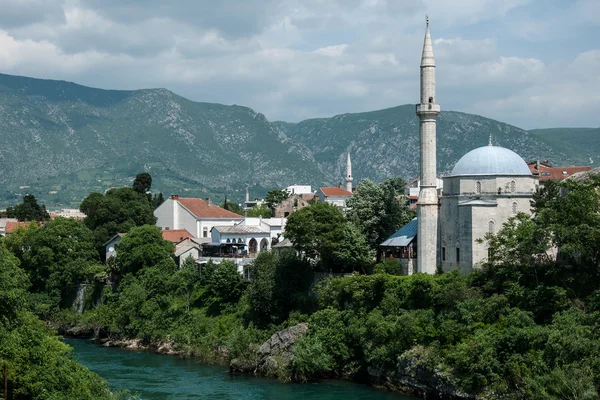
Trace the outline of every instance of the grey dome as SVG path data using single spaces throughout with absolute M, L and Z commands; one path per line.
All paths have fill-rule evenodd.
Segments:
M 492 175 L 531 176 L 531 172 L 525 161 L 516 153 L 508 149 L 497 146 L 485 146 L 472 150 L 465 155 L 456 163 L 450 175 L 451 176 Z

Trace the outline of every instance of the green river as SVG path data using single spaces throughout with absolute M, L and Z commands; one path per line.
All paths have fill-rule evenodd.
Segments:
M 260 378 L 244 375 L 230 375 L 226 367 L 202 364 L 190 359 L 184 359 L 174 356 L 162 355 L 147 351 L 134 351 L 117 348 L 103 348 L 85 339 L 64 339 L 74 350 L 74 356 L 81 363 L 107 380 L 113 390 L 127 389 L 133 393 L 138 393 L 143 400 L 202 399 L 265 399 L 284 400 L 288 399 L 351 400 L 409 400 L 414 398 L 381 391 L 357 383 L 338 381 L 327 381 L 303 384 L 286 384 L 276 380 Z

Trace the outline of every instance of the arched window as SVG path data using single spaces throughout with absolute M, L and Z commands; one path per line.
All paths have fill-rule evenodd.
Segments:
M 480 194 L 481 192 L 481 183 L 482 182 L 478 181 L 476 183 L 476 193 Z
M 515 193 L 516 191 L 516 183 L 513 179 L 513 181 L 511 181 L 510 186 L 511 193 Z
M 495 234 L 495 222 L 493 221 L 489 221 L 488 226 L 488 230 L 490 234 Z
M 512 210 L 513 214 L 516 214 L 518 211 L 518 206 L 517 202 L 513 202 L 512 205 Z
M 228 239 L 227 238 L 226 243 L 231 243 L 231 241 L 232 240 Z
M 236 243 L 236 239 L 234 237 L 231 242 L 235 244 Z

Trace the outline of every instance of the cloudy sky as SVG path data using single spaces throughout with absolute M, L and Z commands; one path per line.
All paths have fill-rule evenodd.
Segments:
M 269 120 L 297 121 L 308 118 L 379 109 L 418 101 L 419 62 L 424 30 L 424 16 L 429 13 L 437 67 L 438 101 L 443 109 L 476 113 L 526 128 L 568 126 L 600 127 L 600 0 L 169 0 L 0 0 L 0 73 L 66 80 L 94 87 L 124 89 L 164 87 L 192 100 L 245 105 L 265 114 Z

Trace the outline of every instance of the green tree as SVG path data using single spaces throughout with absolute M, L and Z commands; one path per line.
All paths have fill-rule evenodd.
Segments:
M 225 199 L 225 203 L 221 204 L 221 208 L 231 211 L 237 214 L 242 215 L 244 214 L 244 211 L 241 206 L 235 203 L 230 202 L 229 200 Z
M 138 193 L 145 195 L 151 188 L 152 184 L 152 178 L 150 174 L 146 172 L 141 173 L 137 174 L 132 186 L 132 189 Z
M 156 220 L 154 216 L 154 207 L 145 194 L 139 193 L 130 188 L 109 189 L 104 195 L 99 193 L 91 193 L 85 198 L 80 207 L 81 211 L 86 214 L 84 222 L 94 233 L 97 250 L 103 256 L 104 243 L 117 233 L 125 233 L 135 226 L 150 225 L 155 224 Z
M 117 264 L 121 274 L 136 273 L 144 268 L 159 266 L 165 266 L 168 268 L 174 268 L 173 248 L 173 244 L 163 239 L 162 234 L 159 228 L 153 225 L 146 225 L 133 228 L 120 240 L 117 255 Z
M 20 221 L 45 221 L 51 219 L 44 205 L 38 205 L 36 198 L 32 195 L 28 194 L 23 197 L 23 202 L 13 207 L 8 207 L 6 213 L 9 218 L 16 218 Z
M 58 306 L 59 304 L 68 305 L 64 303 L 76 289 L 78 284 L 88 281 L 98 273 L 105 269 L 99 265 L 98 255 L 95 249 L 93 234 L 81 221 L 67 218 L 57 217 L 40 228 L 27 230 L 22 240 L 22 246 L 23 250 L 21 256 L 22 267 L 27 271 L 32 285 L 31 290 L 38 293 L 47 293 L 53 300 L 53 305 Z
M 272 209 L 290 196 L 289 192 L 285 189 L 272 189 L 267 192 L 265 199 L 265 203 L 268 208 Z
M 361 233 L 351 226 L 338 208 L 327 203 L 319 202 L 297 211 L 290 216 L 286 224 L 286 238 L 293 242 L 295 248 L 304 253 L 308 258 L 316 257 L 322 261 L 323 267 L 327 270 L 336 270 L 352 268 L 371 256 L 364 245 L 364 239 Z M 366 250 L 366 254 L 361 253 Z
M 363 180 L 354 192 L 352 197 L 347 201 L 348 211 L 347 216 L 364 234 L 369 245 L 372 249 L 377 250 L 380 243 L 381 243 L 413 218 L 413 214 L 409 209 L 408 203 L 404 197 L 400 197 L 398 191 L 405 181 L 399 179 L 387 180 L 380 184 L 376 184 L 369 180 Z
M 249 217 L 257 217 L 268 218 L 272 217 L 272 210 L 266 204 L 262 204 L 260 205 L 256 205 L 251 208 L 247 210 L 246 215 Z
M 242 294 L 244 284 L 241 275 L 237 270 L 237 265 L 228 259 L 218 264 L 214 264 L 210 267 L 203 270 L 203 275 L 202 280 L 206 288 L 206 296 L 209 302 L 218 309 L 225 305 L 235 303 L 238 301 Z
M 157 193 L 159 194 L 154 194 L 152 198 L 152 204 L 154 208 L 155 209 L 159 207 L 165 200 L 162 192 Z

